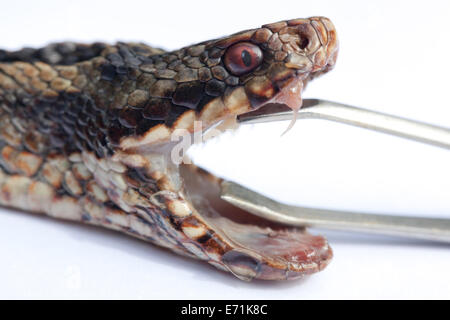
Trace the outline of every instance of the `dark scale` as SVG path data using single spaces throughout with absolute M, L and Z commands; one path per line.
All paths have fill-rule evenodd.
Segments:
M 114 79 L 118 73 L 117 71 L 116 71 L 118 67 L 117 67 L 112 64 L 106 64 L 102 67 L 101 72 L 101 77 L 103 80 L 110 81 L 114 80 Z
M 122 137 L 127 135 L 128 131 L 128 129 L 123 126 L 117 121 L 114 121 L 116 122 L 110 124 L 108 128 L 107 135 L 107 139 L 109 146 L 114 147 L 112 148 L 119 146 L 120 142 L 120 140 Z
M 142 112 L 142 116 L 145 118 L 152 120 L 164 120 L 167 116 L 169 113 L 171 107 L 171 103 L 172 102 L 167 99 L 157 98 L 151 98 L 147 103 L 145 107 Z
M 184 106 L 191 109 L 196 109 L 204 93 L 204 85 L 196 80 L 191 82 L 187 82 L 179 84 L 176 89 L 172 98 L 172 102 L 177 105 Z
M 128 128 L 135 128 L 137 125 L 139 120 L 142 118 L 139 110 L 134 109 L 129 107 L 124 107 L 120 112 L 118 119 L 121 125 L 122 125 Z
M 206 93 L 212 96 L 219 96 L 223 94 L 226 86 L 225 83 L 216 79 L 212 79 L 206 83 L 205 90 Z

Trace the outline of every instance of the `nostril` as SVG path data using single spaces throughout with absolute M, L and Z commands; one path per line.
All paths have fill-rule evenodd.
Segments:
M 302 34 L 300 36 L 300 41 L 299 45 L 300 49 L 304 50 L 308 45 L 309 44 L 309 40 L 307 36 Z
M 312 23 L 306 23 L 299 25 L 297 28 L 297 33 L 299 38 L 298 41 L 298 45 L 301 50 L 306 50 L 311 52 L 315 52 L 319 47 L 321 43 L 318 37 L 317 32 Z

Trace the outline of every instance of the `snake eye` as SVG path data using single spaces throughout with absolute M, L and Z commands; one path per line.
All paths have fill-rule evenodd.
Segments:
M 261 49 L 257 45 L 247 42 L 242 42 L 233 45 L 229 47 L 225 54 L 224 62 L 229 71 L 235 75 L 241 75 L 250 71 L 254 69 L 260 65 L 262 61 L 263 55 Z

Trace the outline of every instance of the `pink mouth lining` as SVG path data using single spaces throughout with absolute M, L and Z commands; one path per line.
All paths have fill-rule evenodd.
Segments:
M 270 99 L 269 103 L 275 103 L 284 104 L 288 107 L 293 110 L 293 117 L 290 123 L 287 128 L 282 134 L 282 136 L 288 132 L 292 128 L 296 122 L 298 112 L 302 105 L 302 99 L 301 95 L 303 88 L 303 82 L 299 77 L 295 77 L 290 80 L 288 84 L 284 86 L 280 92 L 271 100 Z

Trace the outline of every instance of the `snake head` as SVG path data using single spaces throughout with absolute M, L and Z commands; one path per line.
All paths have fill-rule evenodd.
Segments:
M 137 136 L 122 139 L 121 148 L 126 149 L 167 141 L 175 129 L 185 129 L 191 132 L 195 131 L 194 122 L 199 121 L 203 131 L 227 118 L 232 119 L 241 114 L 250 112 L 270 103 L 285 104 L 296 112 L 302 105 L 301 93 L 308 81 L 332 69 L 336 61 L 338 50 L 338 42 L 335 28 L 328 18 L 320 17 L 313 17 L 306 19 L 296 19 L 264 25 L 260 28 L 244 31 L 225 37 L 200 43 L 174 51 L 151 56 L 140 65 L 143 75 L 138 78 L 138 84 L 145 92 L 139 91 L 138 97 L 143 97 L 144 101 L 140 105 L 146 105 L 141 114 L 135 107 L 122 109 L 123 123 L 131 122 L 136 128 Z M 148 89 L 139 83 L 149 84 Z
M 336 61 L 338 50 L 338 42 L 335 28 L 328 18 L 314 17 L 307 19 L 297 19 L 264 25 L 260 28 L 239 33 L 208 44 L 207 49 L 209 53 L 220 52 L 223 66 L 233 75 L 237 76 L 245 94 L 241 102 L 241 109 L 237 108 L 237 112 L 253 110 L 269 102 L 283 103 L 295 111 L 301 107 L 301 91 L 309 80 L 332 69 Z

